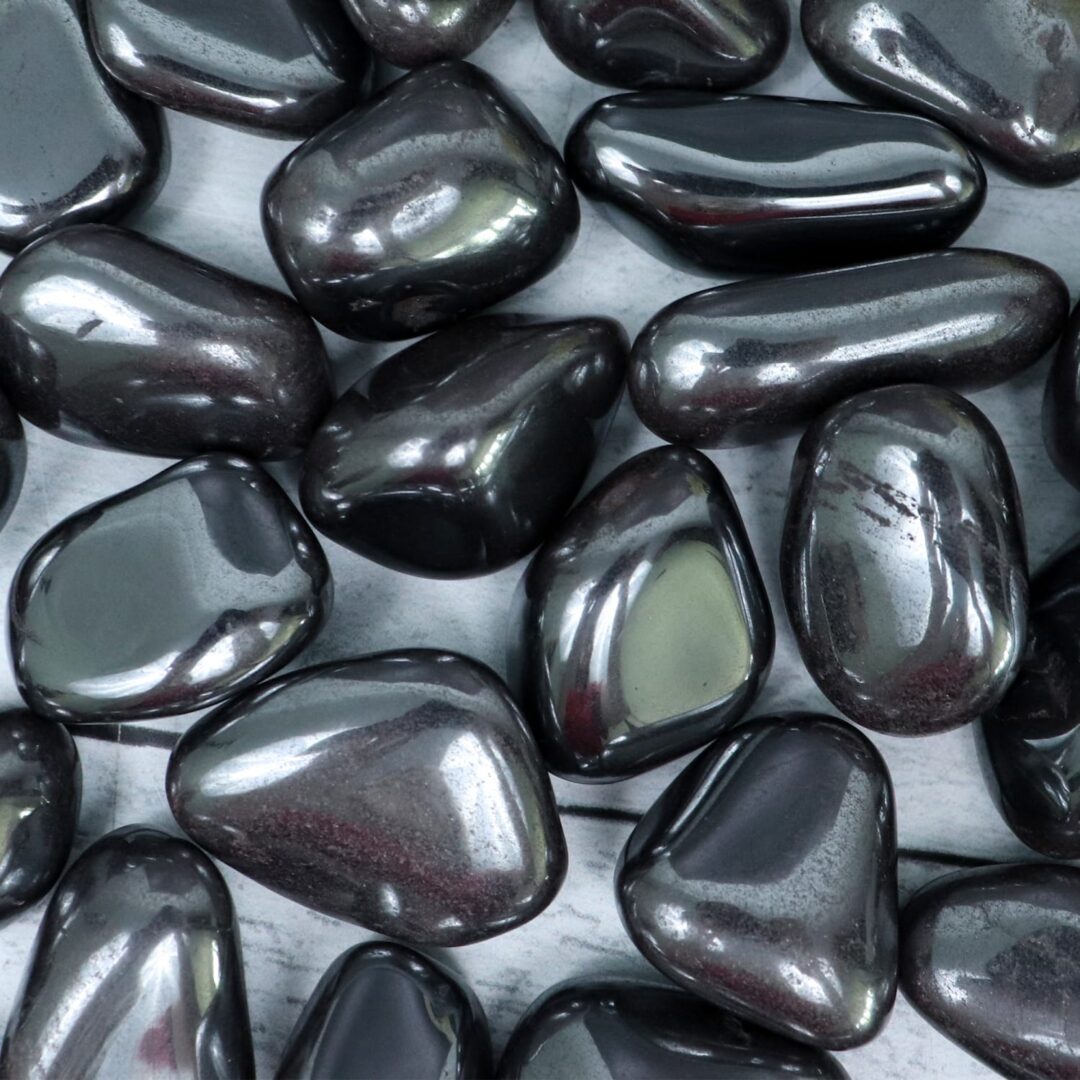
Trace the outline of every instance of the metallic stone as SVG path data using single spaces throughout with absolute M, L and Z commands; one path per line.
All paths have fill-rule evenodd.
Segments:
M 1080 489 L 1080 304 L 1073 312 L 1048 376 L 1043 405 L 1043 434 L 1048 453 L 1055 466 L 1070 483 Z
M 6 524 L 16 504 L 22 488 L 26 470 L 27 452 L 23 426 L 15 410 L 4 395 L 0 392 L 0 530 Z
M 180 740 L 169 764 L 167 787 L 170 804 L 181 827 L 212 854 L 263 884 L 307 906 L 417 944 L 462 945 L 487 938 L 528 921 L 551 903 L 567 869 L 565 845 L 550 786 L 527 728 L 505 687 L 487 668 L 457 655 L 418 650 L 383 654 L 306 669 L 272 681 L 197 722 Z
M 300 490 L 305 512 L 318 529 L 340 543 L 379 562 L 409 572 L 439 576 L 481 574 L 511 563 L 539 545 L 572 504 L 601 442 L 622 389 L 627 347 L 625 332 L 614 322 L 600 318 L 547 321 L 521 315 L 478 318 L 444 330 L 385 361 L 341 398 L 316 433 L 306 455 Z
M 706 457 L 692 450 L 664 447 L 641 453 L 618 468 L 585 497 L 533 560 L 523 582 L 521 637 L 512 665 L 519 672 L 525 709 L 551 770 L 573 781 L 611 781 L 633 774 L 703 746 L 748 708 L 764 680 L 773 654 L 774 629 L 768 600 L 737 508 L 720 473 Z
M 949 244 L 965 230 L 982 207 L 986 179 L 976 158 L 948 130 L 921 118 L 838 103 L 760 96 L 725 96 L 691 91 L 659 90 L 604 98 L 581 115 L 566 143 L 567 165 L 581 192 L 603 203 L 617 226 L 652 253 L 683 268 L 732 271 L 787 271 L 865 261 Z
M 487 74 L 466 62 L 446 62 L 407 75 L 297 149 L 271 176 L 263 196 L 264 229 L 273 255 L 299 302 L 322 323 L 345 336 L 396 340 L 429 332 L 514 294 L 552 269 L 570 248 L 580 223 L 576 196 L 560 159 L 535 121 Z
M 961 726 L 997 705 L 1018 669 L 1024 646 L 1027 617 L 1026 549 L 1018 493 L 1005 449 L 988 420 L 971 403 L 951 391 L 913 383 L 858 394 L 823 414 L 807 431 L 796 454 L 780 566 L 785 602 L 804 662 L 822 691 L 846 716 L 867 727 L 894 735 L 923 735 Z
M 274 481 L 263 470 L 241 459 L 216 453 L 182 462 L 135 487 L 78 512 L 54 527 L 25 555 L 12 587 L 10 607 L 12 653 L 19 689 L 33 710 L 66 721 L 125 721 L 181 713 L 210 705 L 255 683 L 296 656 L 318 631 L 332 601 L 329 567 L 313 533 Z
M 646 958 L 677 983 L 751 1021 L 820 1048 L 843 1049 L 863 1044 L 876 1036 L 893 1004 L 896 984 L 897 908 L 895 825 L 891 783 L 881 756 L 860 732 L 839 720 L 812 714 L 793 714 L 743 723 L 724 735 L 678 776 L 636 827 L 626 845 L 616 875 L 617 896 L 627 930 Z

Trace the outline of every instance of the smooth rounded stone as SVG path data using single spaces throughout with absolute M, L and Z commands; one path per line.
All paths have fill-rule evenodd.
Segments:
M 348 337 L 396 340 L 427 333 L 508 297 L 551 271 L 573 244 L 581 218 L 576 195 L 559 156 L 535 120 L 484 71 L 461 61 L 435 64 L 405 76 L 294 151 L 271 176 L 263 194 L 264 230 L 272 253 L 289 286 L 309 313 L 329 328 Z
M 1080 998 L 1080 870 L 1066 866 L 1024 864 L 991 866 L 949 874 L 926 885 L 905 906 L 901 926 L 900 979 L 905 996 L 935 1028 L 1002 1075 L 1027 1080 L 1072 1080 L 1080 1074 L 1080 1041 L 1076 1037 L 1077 1003 Z
M 718 469 L 699 452 L 669 446 L 643 452 L 621 465 L 584 498 L 535 557 L 525 575 L 520 602 L 520 638 L 512 644 L 511 666 L 518 673 L 524 706 L 550 769 L 569 780 L 613 781 L 635 774 L 705 745 L 748 708 L 766 677 L 774 647 L 774 626 L 765 590 L 735 502 Z
M 168 800 L 180 825 L 211 854 L 268 887 L 314 909 L 416 944 L 449 946 L 473 943 L 523 924 L 544 909 L 558 891 L 567 869 L 565 844 L 550 785 L 529 731 L 505 687 L 488 669 L 461 656 L 426 650 L 410 650 L 321 665 L 276 679 L 200 720 L 182 736 L 170 760 L 167 779 Z
M 778 1076 L 796 1080 L 847 1080 L 847 1073 L 827 1054 L 753 1027 L 676 988 L 625 979 L 593 979 L 556 985 L 532 1003 L 515 1028 L 502 1058 L 498 1075 L 505 1080 L 644 1080 L 667 1077 L 685 1080 L 760 1080 Z
M 776 69 L 787 47 L 790 31 L 787 0 L 558 0 L 535 0 L 534 7 L 538 26 L 547 44 L 561 61 L 581 77 L 600 83 L 628 89 L 670 87 L 720 91 L 742 88 L 762 79 Z
M 332 588 L 328 563 L 313 533 L 274 481 L 258 467 L 240 458 L 212 454 L 182 462 L 139 485 L 78 512 L 55 526 L 30 549 L 17 571 L 10 596 L 10 639 L 18 689 L 35 711 L 67 722 L 136 720 L 188 712 L 212 704 L 249 687 L 293 659 L 316 634 L 331 606 Z
M 275 1080 L 478 1080 L 492 1075 L 490 1038 L 483 1009 L 471 990 L 440 964 L 402 945 L 383 941 L 356 946 L 340 956 L 326 972 L 307 1003 L 291 1035 Z
M 333 400 L 330 366 L 318 330 L 291 297 L 229 273 L 134 232 L 105 225 L 84 225 L 56 232 L 20 253 L 0 277 L 0 378 L 20 412 L 35 425 L 74 442 L 171 457 L 186 457 L 213 449 L 234 451 L 259 460 L 299 455 Z
M 1017 671 L 1024 650 L 1027 616 L 1026 547 L 1018 493 L 1005 449 L 986 417 L 972 404 L 949 390 L 911 383 L 857 394 L 826 412 L 807 430 L 796 453 L 781 553 L 781 580 L 788 613 L 806 667 L 824 694 L 848 717 L 871 729 L 895 735 L 925 735 L 961 726 L 997 705 Z
M 617 898 L 627 931 L 644 956 L 668 977 L 715 1004 L 784 1035 L 825 1049 L 844 1049 L 866 1043 L 879 1032 L 895 1000 L 897 954 L 897 874 L 894 804 L 887 768 L 872 744 L 853 727 L 825 715 L 791 714 L 746 722 L 725 734 L 677 777 L 640 821 L 627 842 L 616 873 Z
M 1080 304 L 1072 314 L 1048 376 L 1043 404 L 1043 435 L 1048 454 L 1059 472 L 1076 487 L 1080 488 Z
M 813 56 L 829 77 L 850 94 L 925 114 L 949 126 L 1023 180 L 1035 183 L 1062 183 L 1080 176 L 1080 10 L 1074 0 L 876 0 L 804 0 L 801 10 L 803 35 Z
M 0 920 L 40 899 L 53 886 L 66 864 L 75 836 L 81 797 L 81 771 L 79 757 L 72 738 L 61 724 L 21 709 L 0 711 Z
M 311 135 L 353 107 L 370 90 L 373 68 L 370 54 L 354 33 L 338 0 L 87 0 L 91 37 L 101 63 L 122 84 L 140 96 L 170 108 L 264 133 L 299 139 Z
M 955 136 L 930 120 L 839 103 L 763 96 L 727 96 L 691 91 L 659 90 L 608 97 L 594 104 L 579 119 L 567 139 L 565 157 L 575 183 L 585 195 L 600 202 L 618 228 L 655 255 L 683 269 L 717 271 L 787 271 L 860 262 L 946 245 L 960 236 L 981 209 L 987 184 L 980 164 Z
M 359 553 L 398 570 L 434 576 L 482 574 L 507 565 L 535 548 L 569 509 L 586 476 L 621 394 L 628 343 L 619 324 L 599 317 L 552 321 L 512 315 L 478 318 L 441 331 L 388 359 L 341 397 L 314 436 L 305 458 L 299 493 L 306 514 L 321 532 Z
M 91 845 L 67 871 L 49 901 L 0 1054 L 0 1076 L 38 1080 L 115 1080 L 122 1077 L 143 1080 L 248 1080 L 255 1075 L 238 930 L 227 886 L 212 862 L 191 843 L 138 824 L 113 831 Z
M 25 476 L 27 457 L 26 443 L 22 424 L 17 413 L 4 394 L 0 392 L 0 530 L 7 523 L 19 498 Z
M 131 95 L 105 73 L 93 52 L 85 28 L 83 0 L 6 0 L 0 7 L 0 101 L 0 146 L 4 147 L 0 170 L 0 249 L 14 251 L 54 228 L 81 222 L 116 219 L 153 197 L 167 170 L 168 152 L 159 112 L 151 105 Z
M 1034 364 L 1060 337 L 1068 312 L 1068 292 L 1060 277 L 1044 265 L 1016 255 L 984 250 L 954 249 L 837 270 L 736 283 L 709 289 L 674 302 L 651 320 L 634 344 L 629 375 L 630 392 L 639 417 L 662 439 L 704 447 L 739 446 L 771 439 L 807 423 L 830 405 L 854 393 L 898 382 L 917 380 L 971 391 L 1003 382 Z

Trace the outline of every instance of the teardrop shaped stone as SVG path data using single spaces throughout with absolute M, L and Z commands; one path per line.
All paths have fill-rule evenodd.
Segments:
M 389 358 L 342 396 L 315 434 L 306 455 L 300 488 L 303 509 L 319 530 L 354 551 L 399 570 L 438 577 L 487 573 L 513 562 L 537 546 L 569 508 L 585 478 L 621 394 L 627 349 L 626 334 L 616 322 L 598 317 L 551 321 L 528 316 L 481 317 L 444 330 Z
M 594 104 L 579 119 L 567 139 L 565 155 L 573 180 L 583 193 L 609 209 L 614 225 L 655 255 L 685 270 L 786 271 L 848 264 L 947 245 L 959 237 L 982 208 L 986 179 L 976 158 L 949 131 L 926 119 L 844 104 L 762 96 L 724 96 L 692 91 L 661 90 L 608 97 Z
M 1017 670 L 1024 650 L 1027 615 L 1026 548 L 1018 493 L 1005 449 L 988 420 L 974 405 L 949 390 L 911 383 L 854 395 L 821 416 L 806 432 L 796 453 L 781 555 L 781 580 L 788 612 L 806 667 L 825 695 L 848 717 L 869 728 L 895 735 L 925 735 L 966 724 L 998 704 Z
M 672 987 L 625 979 L 606 978 L 567 982 L 551 988 L 531 1004 L 513 1032 L 502 1059 L 498 1075 L 505 1080 L 620 1080 L 670 1077 L 682 1080 L 722 1080 L 726 1078 L 779 1077 L 792 1080 L 848 1080 L 845 1070 L 827 1054 L 751 1026 L 692 995 Z
M 0 392 L 0 530 L 5 525 L 14 509 L 22 489 L 26 469 L 27 451 L 23 427 L 18 415 L 4 394 Z M 0 323 L 0 339 L 4 332 Z
M 695 293 L 663 309 L 644 329 L 634 345 L 629 378 L 631 396 L 641 420 L 663 439 L 706 447 L 745 445 L 778 436 L 810 421 L 826 407 L 854 393 L 893 383 L 915 380 L 972 391 L 1004 381 L 1033 365 L 1060 337 L 1068 311 L 1068 292 L 1061 278 L 1046 266 L 1014 254 L 957 248 L 837 270 L 741 282 Z
M 1080 177 L 1080 9 L 1074 0 L 980 0 L 976 4 L 935 0 L 804 0 L 801 9 L 803 35 L 813 56 L 831 79 L 850 94 L 924 114 L 949 126 L 1020 178 L 1033 183 L 1061 183 Z
M 906 904 L 901 925 L 900 977 L 905 996 L 934 1027 L 1001 1075 L 1029 1080 L 1067 1080 L 1080 1074 L 1080 1040 L 1076 1038 L 1077 1002 L 1080 998 L 1080 871 L 1074 867 L 1026 864 L 991 866 L 949 874 L 925 886 Z
M 96 841 L 68 870 L 48 903 L 19 999 L 12 1012 L 0 1057 L 0 1075 L 10 1077 L 162 1080 L 248 1080 L 255 1075 L 238 931 L 227 886 L 210 860 L 191 844 L 144 825 L 121 828 Z
M 1076 487 L 1080 488 L 1080 304 L 1073 311 L 1048 376 L 1043 405 L 1043 435 L 1048 454 L 1059 472 Z
M 680 774 L 638 824 L 627 843 L 616 873 L 617 895 L 626 929 L 646 958 L 675 982 L 753 1022 L 823 1049 L 845 1049 L 865 1043 L 878 1034 L 895 997 L 897 952 L 897 898 L 895 825 L 891 782 L 880 755 L 862 734 L 842 721 L 814 714 L 791 714 L 746 722 L 725 734 Z
M 109 220 L 122 216 L 154 195 L 167 170 L 168 151 L 160 115 L 154 107 L 129 94 L 104 72 L 88 41 L 83 0 L 8 0 L 0 6 L 0 99 L 0 145 L 4 150 L 0 169 L 0 249 L 14 251 L 52 229 L 79 222 Z
M 538 25 L 546 42 L 558 58 L 582 78 L 626 89 L 672 87 L 719 91 L 737 89 L 759 81 L 774 70 L 784 55 L 791 32 L 787 0 L 535 0 L 534 7 Z
M 508 297 L 546 274 L 564 257 L 577 233 L 580 217 L 576 195 L 561 160 L 534 119 L 482 70 L 460 60 L 432 65 L 405 76 L 294 151 L 270 177 L 263 195 L 264 228 L 269 246 L 286 281 L 306 310 L 327 327 L 348 337 L 398 340 L 429 332 Z
M 634 774 L 705 745 L 749 707 L 765 678 L 773 654 L 774 628 L 766 593 L 736 505 L 719 471 L 703 454 L 669 446 L 643 452 L 621 465 L 583 499 L 533 560 L 524 578 L 519 654 L 511 662 L 521 675 L 524 706 L 551 770 L 573 781 L 612 781 Z
M 275 1080 L 467 1080 L 492 1076 L 490 1039 L 483 1009 L 470 989 L 440 964 L 400 944 L 382 941 L 357 946 L 342 954 L 325 973 L 306 1005 L 290 1037 Z
M 368 93 L 374 68 L 369 54 L 355 35 L 340 5 L 330 0 L 154 0 L 87 0 L 91 38 L 101 62 L 114 78 L 136 94 L 166 107 L 264 133 L 299 138 L 311 135 L 347 111 Z
M 61 724 L 21 709 L 0 711 L 0 919 L 37 901 L 53 886 L 68 861 L 75 835 L 81 799 L 81 771 L 79 757 L 72 738 Z
M 76 513 L 47 532 L 23 559 L 12 587 L 10 609 L 12 653 L 19 690 L 35 711 L 66 721 L 126 721 L 188 712 L 211 704 L 252 685 L 296 656 L 318 631 L 331 605 L 330 569 L 314 535 L 276 483 L 255 464 L 216 453 L 180 463 L 137 486 Z
M 167 782 L 168 800 L 180 825 L 211 854 L 272 889 L 314 909 L 413 943 L 445 946 L 467 944 L 504 932 L 533 918 L 551 902 L 566 873 L 566 849 L 550 786 L 531 735 L 505 687 L 489 670 L 465 657 L 416 649 L 327 664 L 280 677 L 203 718 L 183 735 L 170 760 Z

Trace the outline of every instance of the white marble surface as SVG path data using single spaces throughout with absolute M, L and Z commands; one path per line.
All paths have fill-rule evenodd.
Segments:
M 614 861 L 633 821 L 678 769 L 676 764 L 624 783 L 595 788 L 555 782 L 569 839 L 570 869 L 565 887 L 550 909 L 524 929 L 442 957 L 465 973 L 480 995 L 500 1045 L 525 1005 L 549 984 L 578 973 L 651 973 L 620 929 L 611 886 Z M 327 542 L 336 582 L 336 609 L 325 632 L 302 659 L 307 663 L 394 647 L 439 646 L 472 654 L 502 671 L 509 602 L 523 566 L 468 583 L 431 582 L 385 570 Z M 174 163 L 159 200 L 131 224 L 201 257 L 268 284 L 282 285 L 262 238 L 257 204 L 263 181 L 291 146 L 169 113 Z M 916 740 L 875 737 L 893 773 L 902 846 L 986 859 L 1031 858 L 999 819 L 980 776 L 970 730 Z M 300 908 L 226 869 L 241 919 L 259 1075 L 270 1077 L 294 1018 L 325 967 L 344 948 L 369 936 L 362 930 Z M 587 206 L 583 206 L 583 225 L 575 250 L 556 272 L 502 307 L 550 314 L 593 313 L 618 317 L 633 336 L 659 307 L 710 282 L 679 273 L 648 257 Z M 0 584 L 5 591 L 21 555 L 44 530 L 80 507 L 155 474 L 165 463 L 111 452 L 82 449 L 30 430 L 28 479 L 19 506 L 0 538 Z M 770 591 L 779 631 L 776 661 L 755 713 L 786 707 L 827 707 L 802 667 L 781 606 L 777 570 L 779 537 L 794 439 L 774 445 L 712 454 L 736 495 Z M 1025 376 L 1003 387 L 973 396 L 1004 436 L 1018 476 L 1034 566 L 1080 527 L 1080 495 L 1052 471 L 1041 441 L 1039 415 L 1046 360 Z M 1080 187 L 1045 190 L 1022 188 L 990 168 L 990 192 L 985 209 L 963 243 L 1015 251 L 1043 260 L 1063 275 L 1074 293 L 1080 285 Z M 173 828 L 163 794 L 166 749 L 79 738 L 86 781 L 79 845 L 117 826 L 140 821 Z M 605 91 L 572 75 L 552 58 L 534 27 L 529 2 L 521 0 L 507 22 L 474 57 L 525 100 L 558 144 L 575 117 Z M 992 1075 L 930 1028 L 901 1000 L 884 1033 L 868 1047 L 840 1055 L 853 1080 L 920 1077 L 961 1080 Z M 0 928 L 0 1022 L 11 1009 L 42 905 Z M 797 36 L 781 68 L 761 89 L 809 97 L 843 99 L 813 66 Z M 656 443 L 625 402 L 594 472 L 593 481 L 627 456 Z M 393 348 L 354 344 L 327 334 L 342 386 Z M 0 671 L 0 706 L 18 702 L 7 664 Z M 928 876 L 935 868 L 908 862 L 904 868 L 907 881 Z M 189 717 L 145 727 L 179 732 Z M 291 487 L 291 469 L 283 466 L 274 472 Z

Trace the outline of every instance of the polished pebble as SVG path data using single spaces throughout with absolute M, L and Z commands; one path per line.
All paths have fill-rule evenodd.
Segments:
M 897 894 L 894 804 L 889 776 L 881 756 L 860 732 L 839 720 L 812 714 L 791 714 L 745 722 L 724 735 L 678 776 L 641 820 L 627 842 L 616 873 L 617 895 L 626 929 L 645 957 L 675 982 L 750 1021 L 818 1047 L 841 1050 L 866 1043 L 880 1031 L 895 997 L 897 952 Z
M 0 98 L 5 105 L 0 111 L 0 249 L 14 251 L 51 230 L 70 224 L 116 219 L 153 197 L 167 169 L 168 151 L 160 115 L 153 106 L 134 97 L 108 76 L 95 58 L 86 33 L 83 0 L 5 0 L 0 7 Z
M 76 513 L 55 526 L 31 548 L 18 569 L 10 596 L 10 635 L 17 685 L 34 710 L 68 722 L 136 720 L 181 713 L 210 705 L 253 684 L 294 658 L 317 632 L 330 608 L 332 590 L 328 564 L 312 532 L 275 482 L 258 467 L 238 458 L 216 453 L 182 462 L 137 486 Z
M 748 708 L 763 683 L 773 655 L 774 627 L 768 601 L 737 507 L 719 471 L 706 457 L 692 450 L 664 447 L 641 453 L 620 466 L 583 499 L 536 556 L 526 573 L 512 667 L 517 670 L 523 704 L 551 770 L 573 781 L 612 781 L 637 773 L 705 745 Z
M 87 0 L 91 38 L 102 64 L 121 84 L 143 97 L 169 108 L 265 133 L 297 139 L 313 134 L 355 105 L 369 91 L 374 63 L 336 0 Z
M 937 1029 L 1001 1075 L 1026 1080 L 1072 1080 L 1080 1075 L 1080 1041 L 1077 1037 L 1077 1003 L 1080 999 L 1080 871 L 1074 867 L 1026 864 L 992 866 L 950 874 L 925 886 L 905 906 L 901 927 L 900 978 L 905 996 Z
M 484 1011 L 472 991 L 440 964 L 400 944 L 382 941 L 356 946 L 340 956 L 326 972 L 307 1003 L 291 1035 L 275 1080 L 479 1080 L 492 1075 L 491 1046 Z
M 532 1003 L 517 1025 L 504 1052 L 498 1074 L 501 1080 L 730 1080 L 768 1080 L 781 1077 L 791 1080 L 848 1080 L 845 1070 L 829 1055 L 756 1028 L 677 988 L 625 979 L 590 979 L 563 983 L 547 991 Z
M 333 400 L 329 362 L 316 327 L 290 297 L 202 262 L 137 233 L 105 225 L 85 225 L 59 231 L 20 253 L 0 277 L 0 379 L 21 414 L 37 426 L 74 442 L 171 457 L 186 457 L 213 449 L 234 451 L 259 460 L 299 455 Z
M 23 427 L 18 415 L 6 396 L 0 391 L 0 530 L 6 524 L 19 498 L 26 472 L 27 450 Z M 3 348 L 3 328 L 0 320 L 0 352 Z M 4 381 L 0 375 L 0 386 Z
M 110 833 L 89 847 L 62 878 L 47 907 L 0 1055 L 0 1076 L 30 1080 L 121 1080 L 249 1080 L 255 1075 L 238 931 L 227 886 L 210 860 L 191 844 L 146 826 L 130 826 Z
M 1080 304 L 1073 312 L 1047 378 L 1043 407 L 1043 435 L 1048 454 L 1059 472 L 1076 487 L 1080 488 Z
M 720 91 L 742 88 L 760 80 L 773 71 L 784 55 L 790 32 L 787 0 L 535 0 L 534 7 L 539 30 L 556 56 L 579 76 L 599 83 L 629 89 L 670 87 Z
M 81 797 L 81 772 L 78 754 L 71 736 L 61 724 L 21 709 L 0 711 L 0 920 L 43 897 L 57 880 L 67 862 L 75 836 Z
M 949 126 L 1023 180 L 1036 183 L 1061 183 L 1080 177 L 1080 6 L 1069 0 L 804 0 L 801 9 L 803 34 L 814 58 L 839 86 L 854 95 L 923 113 Z
M 311 440 L 299 488 L 305 513 L 320 531 L 353 550 L 396 569 L 433 576 L 482 574 L 509 564 L 538 546 L 569 508 L 583 482 L 621 394 L 628 346 L 623 329 L 611 320 L 596 318 L 551 321 L 521 316 L 481 317 L 443 330 L 387 360 L 343 395 Z
M 219 709 L 187 730 L 170 759 L 167 783 L 169 802 L 180 825 L 211 854 L 270 888 L 312 908 L 416 944 L 447 946 L 476 942 L 523 924 L 547 907 L 562 883 L 566 868 L 566 846 L 551 790 L 532 737 L 505 687 L 487 668 L 457 655 L 418 649 L 332 663 L 279 678 Z
M 871 729 L 895 735 L 924 735 L 961 726 L 997 705 L 1018 669 L 1025 642 L 1027 615 L 1026 547 L 1019 498 L 1005 448 L 983 413 L 951 390 L 910 383 L 855 395 L 822 415 L 806 432 L 796 454 L 780 562 L 784 598 L 803 660 L 821 690 L 846 716 Z
M 639 416 L 652 431 L 669 441 L 709 448 L 744 445 L 777 437 L 805 424 L 830 405 L 854 393 L 897 382 L 920 381 L 972 390 L 1003 382 L 1034 364 L 1060 337 L 1068 312 L 1068 292 L 1060 276 L 1041 264 L 1014 254 L 957 248 L 837 270 L 757 280 L 712 288 L 674 302 L 652 319 L 634 344 L 629 375 L 630 393 Z M 1080 421 L 1075 458 L 1080 462 Z
M 308 312 L 332 330 L 349 337 L 395 340 L 430 332 L 513 294 L 548 273 L 568 251 L 578 231 L 580 212 L 575 194 L 560 158 L 538 125 L 489 74 L 460 60 L 432 65 L 398 79 L 374 98 L 299 147 L 270 177 L 263 195 L 264 228 L 269 246 L 286 281 Z
M 566 163 L 581 192 L 600 203 L 621 230 L 656 256 L 687 270 L 786 271 L 866 261 L 949 244 L 962 234 L 980 210 L 985 196 L 985 176 L 976 158 L 949 131 L 923 118 L 844 104 L 762 96 L 728 96 L 677 90 L 659 90 L 602 98 L 579 118 L 566 142 Z

